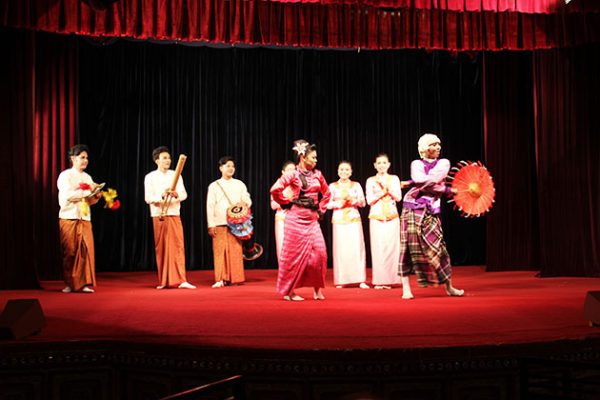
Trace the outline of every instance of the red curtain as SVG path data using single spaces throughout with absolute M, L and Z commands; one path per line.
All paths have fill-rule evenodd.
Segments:
M 3 53 L 9 62 L 2 63 L 3 70 L 0 79 L 2 104 L 0 108 L 2 127 L 0 134 L 7 145 L 6 157 L 2 158 L 4 174 L 8 182 L 2 186 L 10 189 L 2 208 L 3 220 L 0 238 L 2 261 L 0 265 L 0 288 L 29 288 L 38 286 L 36 268 L 42 264 L 40 279 L 55 279 L 61 277 L 60 250 L 58 235 L 58 210 L 56 180 L 59 172 L 68 166 L 67 149 L 74 144 L 77 126 L 77 43 L 67 37 L 51 35 L 38 35 L 28 32 L 13 30 L 1 30 L 2 46 Z
M 96 36 L 121 36 L 143 39 L 147 38 L 234 44 L 300 46 L 338 48 L 386 49 L 415 48 L 459 50 L 543 49 L 600 41 L 600 7 L 591 1 L 574 0 L 573 4 L 559 9 L 557 0 L 533 1 L 518 0 L 410 1 L 415 7 L 404 8 L 404 3 L 410 0 L 385 1 L 283 2 L 255 0 L 164 0 L 160 1 L 140 0 L 120 0 L 103 11 L 94 10 L 79 0 L 0 0 L 0 20 L 4 26 L 25 28 L 60 33 L 72 33 Z
M 539 269 L 541 276 L 600 276 L 600 160 L 598 156 L 600 123 L 600 79 L 597 72 L 600 68 L 600 45 L 591 45 L 568 49 L 557 49 L 523 53 L 507 52 L 487 54 L 485 60 L 484 111 L 487 164 L 494 175 L 497 189 L 496 206 L 488 218 L 486 256 L 487 270 L 504 270 L 526 268 Z
M 489 52 L 484 54 L 484 128 L 486 165 L 493 174 L 496 190 L 496 205 L 487 217 L 486 252 L 486 265 L 488 271 L 496 271 L 522 269 L 539 269 L 539 229 L 536 176 L 533 97 L 532 52 Z
M 565 4 L 565 0 L 271 0 L 275 2 L 286 3 L 341 4 L 357 4 L 380 8 L 391 8 L 396 9 L 401 8 L 410 9 L 408 8 L 443 10 L 467 12 L 488 11 L 500 12 L 513 11 L 527 13 L 550 13 L 557 12 L 561 10 L 573 11 L 590 10 L 600 10 L 600 4 L 594 0 L 577 0 L 570 4 Z
M 537 182 L 539 194 L 540 241 L 540 260 L 542 276 L 600 276 L 600 158 L 597 153 L 600 148 L 600 95 L 600 79 L 598 75 L 600 68 L 600 45 L 578 48 L 533 52 L 535 129 L 537 168 Z
M 0 162 L 2 173 L 1 185 L 3 189 L 3 203 L 0 209 L 1 220 L 0 229 L 0 289 L 14 289 L 37 288 L 38 284 L 35 269 L 33 238 L 33 216 L 29 211 L 34 203 L 31 194 L 32 183 L 30 158 L 34 116 L 33 99 L 34 86 L 32 68 L 35 59 L 33 51 L 34 33 L 19 33 L 0 30 L 0 40 L 2 53 L 9 62 L 0 62 L 0 133 L 4 149 Z
M 67 37 L 52 35 L 38 35 L 36 40 L 35 85 L 35 93 L 34 106 L 35 114 L 32 149 L 33 194 L 35 201 L 32 211 L 35 218 L 35 235 L 38 263 L 55 266 L 57 268 L 45 268 L 39 271 L 44 279 L 62 277 L 61 258 L 58 237 L 58 193 L 56 184 L 59 173 L 71 165 L 67 156 L 68 150 L 76 142 L 78 107 L 78 68 L 77 41 Z M 51 239 L 37 240 L 40 236 L 52 233 Z M 49 204 L 53 213 L 48 214 Z

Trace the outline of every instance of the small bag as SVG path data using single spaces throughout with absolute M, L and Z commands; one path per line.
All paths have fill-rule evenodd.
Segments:
M 217 181 L 217 184 L 221 189 L 230 205 L 227 210 L 226 217 L 227 221 L 227 225 L 231 233 L 239 239 L 242 240 L 247 240 L 253 236 L 252 213 L 250 207 L 239 204 L 233 204 L 222 186 Z
M 242 205 L 232 205 L 227 210 L 227 224 L 230 232 L 241 240 L 246 240 L 253 236 L 252 214 L 250 208 Z

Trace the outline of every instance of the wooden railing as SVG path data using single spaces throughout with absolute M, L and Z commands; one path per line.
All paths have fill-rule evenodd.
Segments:
M 574 361 L 555 359 L 523 359 L 521 374 L 521 398 L 529 400 L 595 400 L 600 399 L 600 364 L 599 360 Z
M 242 376 L 236 375 L 225 379 L 199 386 L 198 387 L 165 397 L 159 400 L 199 400 L 208 399 L 231 400 L 244 400 L 246 399 Z

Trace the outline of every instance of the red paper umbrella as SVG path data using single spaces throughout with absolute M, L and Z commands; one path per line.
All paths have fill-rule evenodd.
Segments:
M 482 216 L 490 210 L 494 202 L 495 194 L 494 182 L 487 168 L 481 162 L 461 161 L 451 169 L 449 178 L 452 182 L 450 186 L 458 191 L 450 201 L 455 203 L 454 208 L 459 210 L 462 216 L 468 218 L 473 218 Z

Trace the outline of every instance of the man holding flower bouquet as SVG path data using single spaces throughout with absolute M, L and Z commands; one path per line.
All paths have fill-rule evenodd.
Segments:
M 60 173 L 57 181 L 59 206 L 60 204 L 59 219 L 60 240 L 63 257 L 63 273 L 66 286 L 62 291 L 66 293 L 76 292 L 93 293 L 96 285 L 95 272 L 95 258 L 90 206 L 97 203 L 101 196 L 100 186 L 93 181 L 90 175 L 83 171 L 88 167 L 88 146 L 81 144 L 77 144 L 70 149 L 69 154 L 72 167 Z

